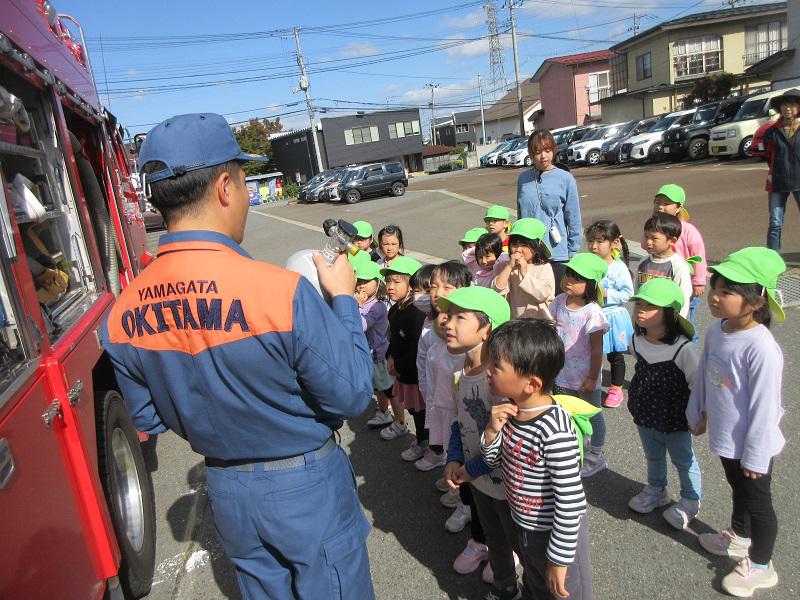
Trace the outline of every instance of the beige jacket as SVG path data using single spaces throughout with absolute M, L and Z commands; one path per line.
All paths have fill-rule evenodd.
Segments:
M 555 297 L 555 280 L 553 270 L 549 263 L 535 265 L 528 265 L 527 273 L 521 278 L 517 270 L 512 270 L 505 288 L 494 287 L 499 293 L 508 299 L 511 309 L 511 319 L 528 318 L 533 318 L 545 320 L 553 320 L 548 307 Z

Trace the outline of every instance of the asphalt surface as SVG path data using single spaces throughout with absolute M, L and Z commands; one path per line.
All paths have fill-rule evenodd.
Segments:
M 584 482 L 589 503 L 595 598 L 599 600 L 664 599 L 712 599 L 724 597 L 718 582 L 735 563 L 706 554 L 696 542 L 696 535 L 728 526 L 730 515 L 730 494 L 718 459 L 708 452 L 706 437 L 697 438 L 695 446 L 703 476 L 704 498 L 700 516 L 685 533 L 672 529 L 657 511 L 644 517 L 628 510 L 626 501 L 641 490 L 645 476 L 645 462 L 634 425 L 624 406 L 607 410 L 609 470 Z M 380 599 L 482 599 L 489 589 L 480 579 L 480 571 L 466 576 L 457 575 L 450 566 L 467 541 L 467 531 L 452 535 L 442 528 L 449 511 L 440 506 L 433 483 L 442 470 L 422 474 L 398 457 L 411 441 L 411 436 L 387 443 L 365 425 L 368 414 L 348 422 L 341 430 L 342 443 L 352 460 L 364 509 L 374 528 L 368 541 L 375 592 Z M 403 227 L 407 249 L 428 260 L 459 257 L 456 240 L 469 228 L 480 224 L 487 202 L 514 206 L 517 171 L 493 169 L 413 179 L 405 197 L 369 199 L 355 205 L 277 205 L 252 208 L 244 245 L 257 259 L 280 264 L 297 249 L 322 246 L 323 238 L 318 227 L 325 218 L 366 219 L 376 228 L 391 222 Z M 764 244 L 767 219 L 764 164 L 754 161 L 708 162 L 696 164 L 658 165 L 635 168 L 576 169 L 585 225 L 599 216 L 616 218 L 627 238 L 638 241 L 656 189 L 664 183 L 677 182 L 686 187 L 691 218 L 704 235 L 711 262 L 743 246 Z M 216 541 L 205 492 L 202 459 L 174 434 L 163 434 L 150 457 L 156 491 L 158 522 L 157 571 L 150 600 L 240 598 L 232 569 Z M 774 561 L 781 580 L 776 588 L 756 594 L 760 598 L 781 599 L 796 598 L 800 589 L 800 553 L 792 524 L 800 518 L 797 437 L 800 342 L 797 335 L 800 310 L 790 307 L 787 322 L 772 328 L 785 353 L 783 431 L 789 442 L 775 464 L 773 495 L 780 526 Z M 790 206 L 784 230 L 784 255 L 789 264 L 800 264 L 800 214 Z M 699 332 L 704 333 L 711 318 L 705 305 L 699 312 Z M 677 498 L 677 474 L 670 470 L 670 489 Z M 628 358 L 628 378 L 634 365 Z

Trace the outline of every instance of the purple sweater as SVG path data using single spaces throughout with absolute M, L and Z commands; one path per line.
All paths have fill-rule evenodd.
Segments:
M 387 334 L 389 325 L 388 320 L 388 312 L 385 304 L 377 299 L 372 299 L 359 308 L 363 328 L 373 358 L 373 362 L 379 363 L 385 360 L 386 354 L 389 345 Z

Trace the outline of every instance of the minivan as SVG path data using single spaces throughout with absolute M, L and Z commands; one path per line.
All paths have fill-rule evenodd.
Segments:
M 768 106 L 770 99 L 784 93 L 787 89 L 781 89 L 754 95 L 747 99 L 741 106 L 733 119 L 728 123 L 714 127 L 710 133 L 710 155 L 720 157 L 729 157 L 737 155 L 743 158 L 751 156 L 751 146 L 753 137 L 757 129 L 778 114 Z

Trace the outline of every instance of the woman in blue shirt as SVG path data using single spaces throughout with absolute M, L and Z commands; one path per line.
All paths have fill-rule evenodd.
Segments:
M 579 196 L 575 179 L 568 171 L 557 167 L 554 162 L 554 157 L 556 146 L 554 138 L 549 131 L 536 131 L 529 137 L 528 150 L 533 162 L 533 168 L 520 174 L 518 181 L 517 202 L 518 218 L 531 217 L 539 219 L 547 226 L 550 233 L 543 239 L 551 251 L 551 261 L 556 281 L 556 289 L 560 289 L 560 282 L 564 272 L 564 264 L 579 251 L 582 237 L 582 228 Z

